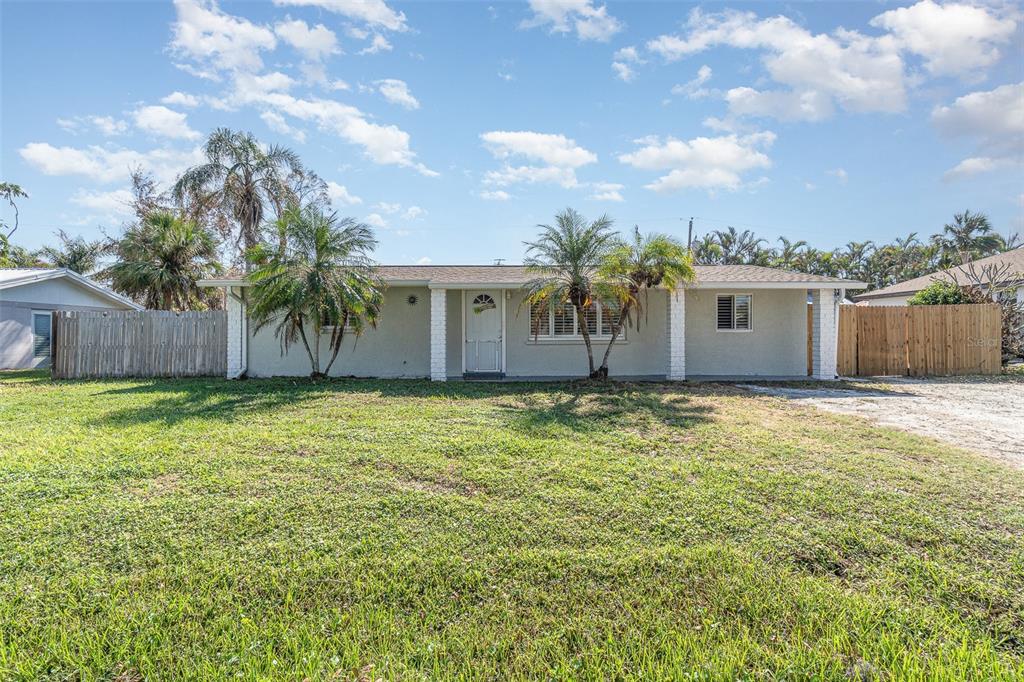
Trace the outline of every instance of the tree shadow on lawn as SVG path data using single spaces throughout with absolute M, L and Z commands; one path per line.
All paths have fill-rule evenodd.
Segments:
M 99 402 L 109 397 L 133 397 L 131 406 L 107 412 L 95 420 L 98 424 L 122 426 L 143 423 L 174 425 L 193 418 L 228 422 L 281 409 L 290 409 L 310 401 L 327 399 L 334 395 L 365 395 L 384 399 L 499 400 L 498 407 L 506 413 L 506 424 L 519 430 L 532 431 L 563 427 L 579 432 L 604 431 L 621 426 L 624 420 L 651 419 L 669 425 L 687 427 L 708 419 L 712 406 L 695 404 L 690 397 L 678 393 L 688 390 L 678 385 L 575 382 L 492 383 L 462 382 L 439 383 L 420 380 L 333 379 L 314 381 L 303 378 L 258 379 L 231 381 L 215 378 L 157 380 L 123 386 L 114 385 L 93 395 Z M 710 396 L 711 390 L 700 389 L 701 394 Z

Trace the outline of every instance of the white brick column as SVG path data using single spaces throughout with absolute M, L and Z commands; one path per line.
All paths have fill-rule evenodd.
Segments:
M 668 330 L 669 364 L 667 378 L 674 381 L 682 381 L 686 379 L 685 370 L 685 291 L 682 287 L 669 292 Z
M 227 344 L 227 365 L 226 378 L 231 379 L 236 379 L 244 375 L 247 369 L 247 308 L 241 297 L 244 291 L 241 287 L 236 288 L 226 287 Z
M 835 289 L 813 289 L 812 294 L 813 315 L 812 320 L 812 378 L 819 380 L 832 380 L 836 378 L 837 366 L 838 318 L 838 305 L 834 293 Z
M 446 289 L 431 289 L 430 294 L 430 377 L 432 381 L 446 381 Z

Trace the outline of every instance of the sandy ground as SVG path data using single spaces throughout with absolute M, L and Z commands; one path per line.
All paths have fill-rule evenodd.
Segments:
M 996 381 L 972 378 L 910 379 L 887 378 L 878 382 L 878 391 L 842 389 L 840 383 L 834 388 L 790 388 L 744 385 L 748 390 L 782 396 L 797 402 L 840 413 L 862 416 L 882 425 L 898 428 L 938 439 L 1024 468 L 1024 382 Z

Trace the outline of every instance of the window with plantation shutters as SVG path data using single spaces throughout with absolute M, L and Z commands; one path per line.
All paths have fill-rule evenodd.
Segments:
M 752 327 L 752 296 L 748 294 L 737 294 L 733 295 L 717 295 L 717 330 L 722 331 L 750 331 Z
M 618 319 L 618 305 L 594 302 L 585 312 L 582 320 L 578 320 L 575 309 L 571 303 L 551 306 L 535 303 L 530 305 L 530 337 L 540 339 L 581 339 L 584 323 L 590 336 L 598 340 L 610 338 L 612 330 Z M 618 339 L 624 339 L 625 335 L 623 330 Z
M 50 356 L 51 352 L 51 313 L 47 312 L 33 312 L 33 354 L 35 358 L 45 358 Z

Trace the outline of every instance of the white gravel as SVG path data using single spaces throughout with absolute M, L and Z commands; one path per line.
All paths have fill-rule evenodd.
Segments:
M 893 427 L 935 438 L 1024 468 L 1024 382 L 986 380 L 982 378 L 952 378 L 920 379 L 889 378 L 878 381 L 879 391 L 843 389 L 840 382 L 833 388 L 789 388 L 754 385 L 741 385 L 752 391 L 787 397 L 796 402 L 835 412 L 865 417 L 881 425 Z

